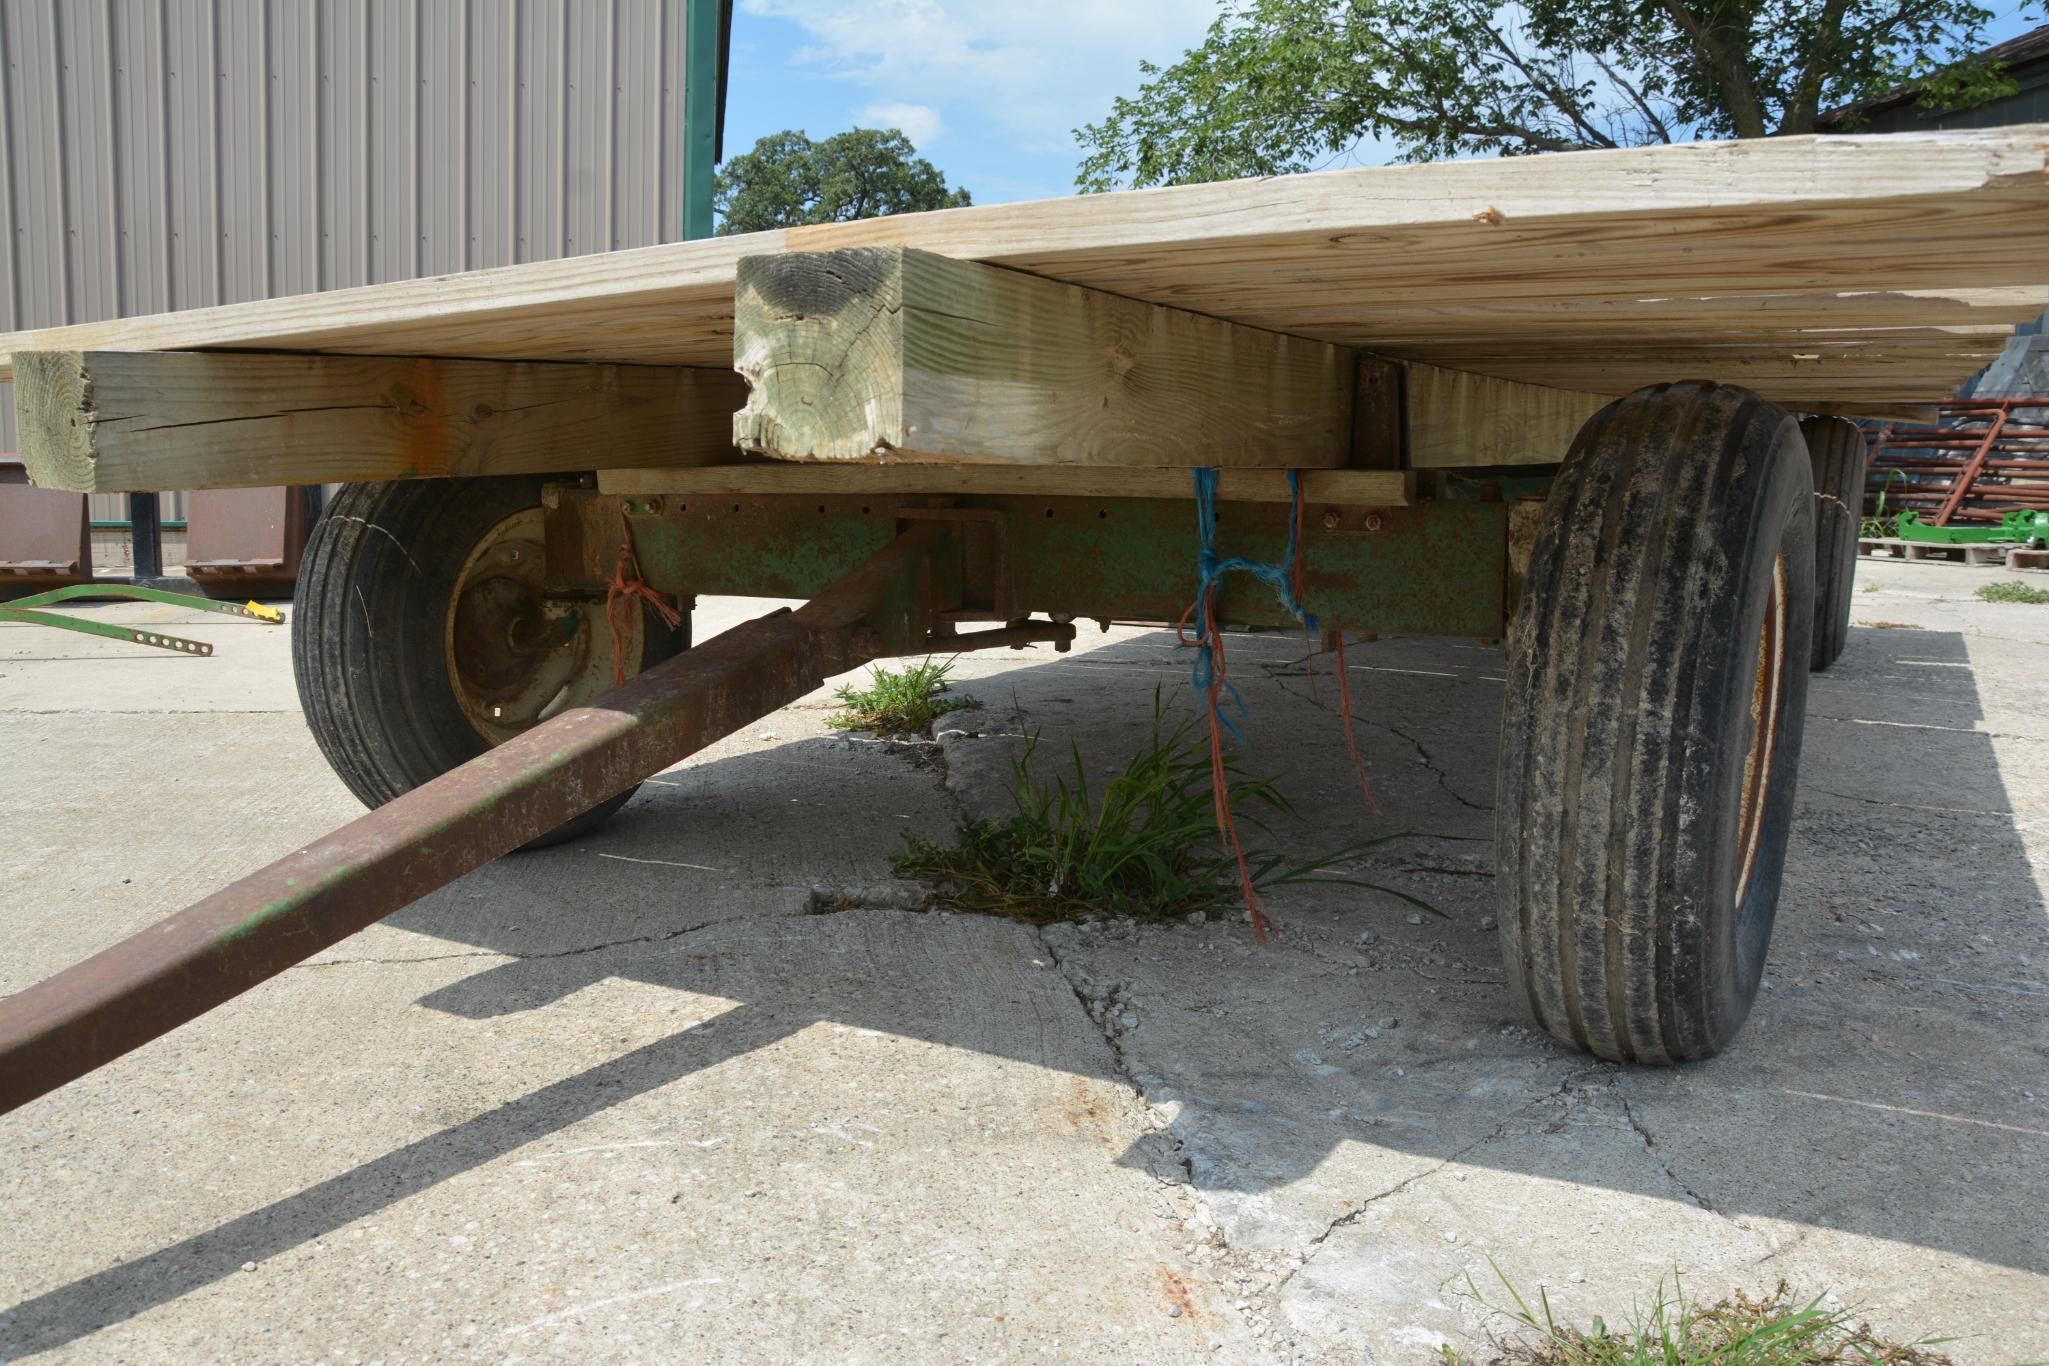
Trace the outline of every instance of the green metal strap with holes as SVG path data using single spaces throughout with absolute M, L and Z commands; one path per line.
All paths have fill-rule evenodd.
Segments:
M 34 609 L 64 601 L 87 598 L 121 598 L 225 614 L 272 625 L 284 624 L 284 612 L 257 603 L 237 604 L 136 585 L 87 583 L 67 586 L 0 603 L 0 623 L 36 625 L 90 634 L 140 645 L 200 656 L 213 655 L 213 645 L 148 628 L 79 618 Z

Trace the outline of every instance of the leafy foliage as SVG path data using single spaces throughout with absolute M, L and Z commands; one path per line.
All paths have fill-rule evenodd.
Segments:
M 938 717 L 956 711 L 981 709 L 981 700 L 968 696 L 944 697 L 954 661 L 927 660 L 900 671 L 875 666 L 868 687 L 858 690 L 846 683 L 835 692 L 842 709 L 828 718 L 828 724 L 839 729 L 862 730 L 882 734 L 920 733 L 928 730 Z
M 1038 736 L 1029 736 L 1013 761 L 1014 816 L 1004 823 L 974 822 L 960 828 L 956 848 L 946 849 L 910 834 L 893 863 L 898 874 L 948 884 L 948 900 L 969 909 L 1044 923 L 1098 913 L 1154 921 L 1222 907 L 1236 886 L 1233 859 L 1220 847 L 1214 812 L 1210 754 L 1189 720 L 1167 730 L 1158 696 L 1149 738 L 1129 764 L 1094 795 L 1078 747 L 1072 753 L 1072 779 L 1056 776 L 1049 786 L 1036 777 Z M 1436 914 L 1435 908 L 1399 890 L 1321 874 L 1370 847 L 1406 837 L 1397 835 L 1368 840 L 1315 860 L 1289 861 L 1280 854 L 1248 850 L 1248 865 L 1256 889 L 1308 882 L 1334 882 L 1380 890 Z M 1271 835 L 1255 808 L 1270 815 L 1292 810 L 1272 779 L 1240 778 L 1238 756 L 1226 755 L 1228 789 L 1241 821 Z
M 715 176 L 713 195 L 721 235 L 828 222 L 837 222 L 969 205 L 972 199 L 965 188 L 948 189 L 943 174 L 929 161 L 917 156 L 915 147 L 900 130 L 855 129 L 815 142 L 799 130 L 787 130 L 760 138 L 750 151 L 728 159 Z
M 1982 601 L 2000 603 L 2049 604 L 2049 591 L 2017 581 L 2002 581 L 1981 585 L 1974 595 Z
M 1370 137 L 1392 141 L 1407 161 L 1489 153 L 1516 154 L 1813 131 L 1818 111 L 1920 81 L 1925 105 L 1952 109 L 1980 104 L 2015 88 L 1999 68 L 1970 60 L 1937 71 L 1938 64 L 1977 43 L 1993 12 L 1969 0 L 1528 0 L 1506 7 L 1489 0 L 1229 0 L 1201 45 L 1167 68 L 1142 63 L 1139 93 L 1117 99 L 1107 119 L 1076 131 L 1085 153 L 1076 181 L 1084 191 L 1286 173 L 1308 169 Z
M 1559 1324 L 1543 1291 L 1535 1309 L 1495 1266 L 1494 1271 L 1514 1303 L 1514 1308 L 1492 1305 L 1468 1276 L 1468 1293 L 1485 1308 L 1514 1322 L 1531 1336 L 1509 1344 L 1491 1359 L 1491 1366 L 1775 1366 L 1823 1366 L 1828 1363 L 1856 1363 L 1860 1366 L 1949 1366 L 1950 1358 L 1931 1350 L 1948 1340 L 1928 1339 L 1909 1344 L 1887 1341 L 1853 1320 L 1853 1310 L 1825 1308 L 1821 1296 L 1801 1305 L 1782 1280 L 1770 1294 L 1755 1298 L 1741 1291 L 1707 1306 L 1688 1298 L 1676 1274 L 1669 1295 L 1661 1281 L 1648 1305 L 1637 1307 L 1627 1328 L 1612 1327 L 1597 1317 L 1587 1330 Z M 1472 1360 L 1446 1347 L 1440 1355 L 1446 1366 L 1471 1366 Z

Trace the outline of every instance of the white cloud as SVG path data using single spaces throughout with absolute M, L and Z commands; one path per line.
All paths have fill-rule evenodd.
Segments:
M 926 105 L 879 101 L 866 105 L 856 112 L 857 126 L 878 129 L 896 128 L 902 131 L 921 152 L 940 139 L 943 129 L 943 122 L 938 110 Z
M 743 0 L 745 12 L 789 21 L 803 28 L 812 42 L 791 60 L 882 95 L 914 90 L 952 125 L 984 120 L 1009 134 L 1018 148 L 1034 154 L 1073 151 L 1071 130 L 1102 117 L 1114 96 L 1137 89 L 1139 60 L 1171 61 L 1197 42 L 1218 11 L 1217 0 L 1041 0 L 1031 5 L 992 0 Z

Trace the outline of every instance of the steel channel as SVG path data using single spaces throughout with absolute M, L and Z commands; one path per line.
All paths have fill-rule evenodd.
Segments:
M 673 593 L 805 596 L 896 533 L 899 508 L 929 516 L 923 496 L 725 495 L 654 500 L 564 489 L 549 534 L 551 568 L 580 588 L 603 583 L 616 559 L 621 501 L 626 502 L 642 570 L 657 588 Z M 1401 508 L 1307 506 L 1301 546 L 1305 604 L 1326 626 L 1391 633 L 1498 636 L 1503 630 L 1507 504 L 1447 499 Z M 946 500 L 959 509 L 1006 513 L 1010 584 L 1017 610 L 1132 621 L 1173 621 L 1195 592 L 1197 545 L 1193 500 L 1038 498 L 965 495 Z M 1219 550 L 1256 559 L 1279 560 L 1291 511 L 1285 504 L 1228 503 L 1219 507 Z M 1228 581 L 1220 609 L 1233 624 L 1285 626 L 1293 622 L 1267 589 L 1240 576 Z M 986 599 L 993 585 L 971 581 L 963 593 L 971 601 Z

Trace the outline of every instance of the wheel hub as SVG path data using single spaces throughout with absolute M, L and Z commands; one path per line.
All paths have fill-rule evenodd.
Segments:
M 472 726 L 488 741 L 497 744 L 564 709 L 590 700 L 611 685 L 614 673 L 613 637 L 600 599 L 551 594 L 546 581 L 545 513 L 530 507 L 500 521 L 479 540 L 464 561 L 451 597 L 444 632 L 447 666 L 457 701 Z M 639 671 L 644 634 L 637 612 L 622 641 L 626 674 Z

